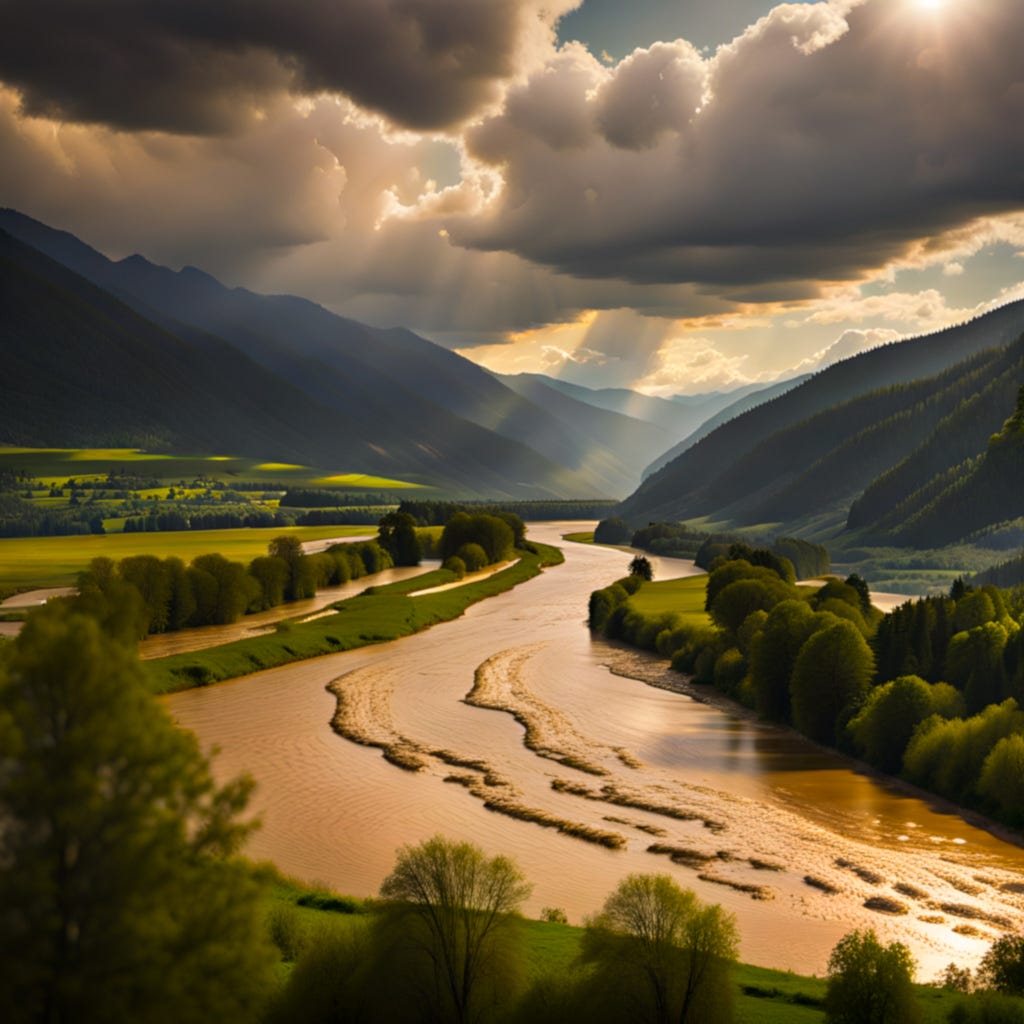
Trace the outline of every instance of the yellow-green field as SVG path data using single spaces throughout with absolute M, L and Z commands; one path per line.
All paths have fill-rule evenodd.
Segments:
M 172 481 L 203 476 L 240 480 L 279 481 L 282 487 L 300 483 L 328 487 L 383 490 L 419 488 L 419 484 L 359 473 L 336 473 L 326 468 L 262 461 L 249 457 L 153 454 L 134 449 L 110 448 L 75 449 L 0 447 L 0 468 L 28 471 L 37 482 L 49 484 L 70 478 L 105 477 L 110 471 L 124 468 L 136 474 Z
M 686 620 L 705 625 L 710 621 L 704 609 L 705 591 L 707 576 L 701 575 L 681 579 L 647 582 L 629 599 L 629 603 L 640 612 L 646 615 L 656 616 L 671 612 L 679 614 Z
M 245 562 L 266 553 L 268 543 L 276 536 L 292 533 L 304 541 L 376 533 L 374 526 L 274 527 L 262 529 L 249 528 L 197 531 L 162 532 L 30 538 L 0 538 L 0 590 L 18 590 L 73 585 L 77 574 L 95 557 L 108 557 L 115 560 L 139 554 L 151 554 L 161 557 L 176 556 L 187 562 L 198 555 L 217 551 L 231 560 Z

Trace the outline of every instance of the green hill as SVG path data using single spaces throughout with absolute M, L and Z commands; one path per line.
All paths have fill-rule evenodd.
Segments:
M 965 324 L 932 335 L 881 347 L 829 367 L 792 390 L 721 425 L 644 482 L 622 505 L 620 512 L 634 523 L 706 517 L 739 525 L 772 524 L 788 528 L 800 520 L 827 514 L 840 526 L 850 509 L 849 527 L 892 536 L 892 517 L 901 503 L 922 488 L 944 489 L 932 481 L 982 450 L 989 435 L 999 427 L 1024 372 L 1024 302 L 1016 302 Z

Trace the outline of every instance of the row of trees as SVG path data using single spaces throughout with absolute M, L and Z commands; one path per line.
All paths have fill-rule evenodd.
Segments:
M 391 555 L 374 541 L 333 545 L 324 552 L 306 556 L 297 537 L 284 535 L 270 541 L 267 555 L 254 558 L 247 566 L 215 553 L 197 556 L 187 565 L 177 557 L 134 556 L 115 562 L 107 558 L 96 558 L 78 578 L 79 605 L 133 639 L 188 627 L 234 623 L 245 614 L 314 596 L 319 587 L 341 584 L 392 566 Z
M 289 527 L 294 525 L 294 517 L 281 512 L 242 506 L 230 509 L 187 511 L 177 508 L 167 511 L 151 511 L 145 515 L 128 517 L 123 524 L 123 532 L 168 532 L 194 530 Z
M 810 579 L 825 575 L 830 571 L 830 557 L 826 547 L 797 538 L 779 536 L 767 547 L 756 548 L 738 536 L 725 534 L 709 534 L 678 523 L 656 522 L 632 531 L 624 518 L 612 517 L 598 523 L 594 535 L 595 543 L 628 544 L 651 553 L 672 557 L 693 558 L 700 568 L 709 569 L 715 559 L 723 557 L 728 559 L 760 557 L 754 553 L 768 551 L 780 558 L 788 561 L 797 579 Z
M 754 552 L 750 557 L 717 562 L 706 583 L 706 604 L 711 626 L 692 626 L 669 613 L 654 617 L 640 614 L 627 599 L 642 582 L 634 576 L 590 595 L 590 627 L 671 658 L 673 667 L 756 708 L 764 718 L 793 726 L 812 739 L 861 756 L 884 771 L 901 774 L 921 786 L 1014 825 L 1024 824 L 1024 635 L 1003 594 L 991 586 L 975 590 L 957 581 L 949 596 L 909 602 L 884 617 L 871 606 L 868 588 L 859 577 L 830 581 L 816 590 L 793 586 L 791 573 L 773 552 Z
M 253 783 L 245 777 L 217 785 L 191 734 L 179 730 L 147 690 L 137 655 L 72 602 L 54 602 L 30 616 L 20 636 L 0 651 L 0 970 L 0 1019 L 15 1024 L 48 1021 L 88 1024 L 243 1022 L 327 1024 L 341 1019 L 367 1021 L 508 1022 L 624 1021 L 725 1023 L 732 1019 L 732 969 L 738 947 L 735 921 L 718 906 L 705 904 L 666 875 L 632 874 L 623 879 L 584 929 L 577 961 L 559 972 L 528 979 L 519 911 L 531 888 L 513 861 L 439 836 L 401 850 L 376 902 L 360 922 L 296 945 L 281 917 L 266 916 L 258 875 L 236 855 L 254 826 L 245 814 Z M 920 1013 L 911 988 L 913 960 L 901 944 L 881 945 L 870 931 L 842 938 L 830 957 L 825 1010 L 829 1024 L 914 1024 Z M 1024 993 L 1024 938 L 1008 934 L 994 944 L 976 977 L 951 965 L 946 983 L 964 991 L 979 985 L 1014 994 Z M 957 1021 L 1013 1020 L 988 999 L 960 1004 Z M 288 958 L 299 957 L 282 988 L 276 979 L 279 956 L 270 939 Z

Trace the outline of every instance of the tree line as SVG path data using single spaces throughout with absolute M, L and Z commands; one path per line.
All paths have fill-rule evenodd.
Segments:
M 247 812 L 253 782 L 244 776 L 218 784 L 192 735 L 179 729 L 146 688 L 145 672 L 129 642 L 110 633 L 82 602 L 56 601 L 30 615 L 19 637 L 0 650 L 0 966 L 0 1018 L 10 1023 L 183 1024 L 386 1022 L 561 1024 L 565 1021 L 729 1024 L 731 1020 L 738 935 L 733 917 L 662 874 L 628 874 L 587 922 L 572 964 L 528 974 L 521 909 L 532 888 L 513 860 L 440 836 L 403 846 L 368 911 L 340 926 L 328 911 L 352 912 L 353 904 L 325 894 L 298 901 L 324 910 L 313 933 L 306 930 L 293 903 L 266 905 L 267 868 L 255 869 L 237 856 L 255 826 Z M 911 985 L 915 963 L 906 948 L 860 931 L 847 934 L 831 952 L 824 1006 L 828 1024 L 916 1024 L 921 1010 Z M 961 999 L 951 1021 L 1014 1021 L 1020 1005 L 1001 1001 L 1000 993 L 1024 994 L 1024 936 L 1009 934 L 994 942 L 976 975 L 950 964 L 944 982 L 962 992 L 984 987 L 984 996 Z M 564 923 L 565 912 L 547 907 L 542 917 Z
M 976 589 L 957 580 L 948 596 L 910 601 L 884 616 L 871 605 L 868 587 L 858 576 L 830 580 L 819 588 L 795 587 L 792 567 L 772 551 L 735 551 L 713 563 L 706 587 L 707 625 L 692 625 L 669 613 L 655 617 L 638 612 L 628 599 L 644 582 L 634 575 L 590 595 L 589 620 L 592 629 L 670 658 L 673 668 L 756 709 L 766 719 L 795 727 L 813 740 L 864 758 L 879 768 L 1015 826 L 1024 824 L 1024 645 L 1021 594 L 1007 594 L 990 585 Z
M 391 554 L 375 541 L 335 544 L 322 553 L 306 555 L 297 537 L 284 535 L 270 541 L 267 554 L 246 564 L 230 561 L 218 552 L 196 556 L 187 566 L 181 558 L 138 555 L 119 560 L 97 558 L 79 575 L 77 604 L 108 625 L 117 623 L 117 629 L 133 639 L 198 626 L 231 624 L 245 615 L 314 596 L 319 588 L 338 585 L 393 566 Z

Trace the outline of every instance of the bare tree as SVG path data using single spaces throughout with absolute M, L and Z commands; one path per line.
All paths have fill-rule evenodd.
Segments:
M 482 990 L 496 971 L 510 968 L 516 958 L 514 950 L 509 948 L 515 914 L 532 889 L 514 862 L 503 856 L 488 858 L 482 850 L 468 842 L 455 842 L 438 835 L 415 846 L 405 846 L 399 851 L 394 869 L 381 885 L 381 896 L 407 910 L 422 927 L 413 932 L 417 946 L 430 962 L 435 1014 L 438 1019 L 464 1024 L 477 1019 L 486 997 Z

